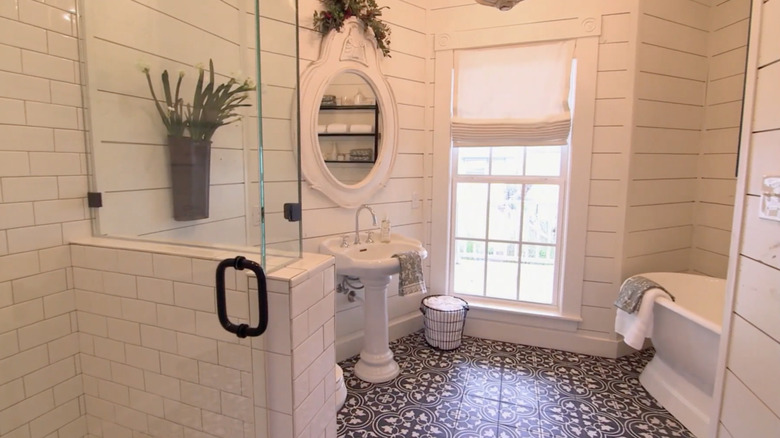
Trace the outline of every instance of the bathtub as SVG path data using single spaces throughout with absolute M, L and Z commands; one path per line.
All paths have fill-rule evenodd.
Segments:
M 706 436 L 713 404 L 713 393 L 721 331 L 721 324 L 726 280 L 692 274 L 674 273 L 647 273 L 642 275 L 660 284 L 676 297 L 676 302 L 663 298 L 656 300 L 653 311 L 653 333 L 651 339 L 656 352 L 638 379 L 651 395 L 695 435 L 701 437 Z

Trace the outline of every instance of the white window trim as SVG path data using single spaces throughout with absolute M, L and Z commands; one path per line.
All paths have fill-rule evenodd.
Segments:
M 492 300 L 469 298 L 472 308 L 514 313 L 513 322 L 535 326 L 549 327 L 553 318 L 560 323 L 551 325 L 564 330 L 574 330 L 581 319 L 582 294 L 585 266 L 585 254 L 591 162 L 595 114 L 598 50 L 598 29 L 593 30 L 574 28 L 562 34 L 560 29 L 551 28 L 549 32 L 519 32 L 513 35 L 502 35 L 503 39 L 496 42 L 493 30 L 471 31 L 467 38 L 459 35 L 436 35 L 433 146 L 433 168 L 431 245 L 431 287 L 441 293 L 451 293 L 449 269 L 450 264 L 451 208 L 452 173 L 450 129 L 453 51 L 457 49 L 500 44 L 518 44 L 559 39 L 576 39 L 577 44 L 574 55 L 577 60 L 576 95 L 574 112 L 566 190 L 566 207 L 564 211 L 562 251 L 559 308 L 554 312 L 525 303 L 497 303 Z

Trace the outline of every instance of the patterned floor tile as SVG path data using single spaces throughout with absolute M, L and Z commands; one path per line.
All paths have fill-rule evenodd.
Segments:
M 692 434 L 654 400 L 639 383 L 638 375 L 654 354 L 652 348 L 618 359 L 609 359 L 550 349 L 468 337 L 464 337 L 461 347 L 452 351 L 441 351 L 427 345 L 421 331 L 395 341 L 390 344 L 402 373 L 392 381 L 380 384 L 367 383 L 354 376 L 355 357 L 341 362 L 348 391 L 347 401 L 338 414 L 338 437 L 382 438 L 386 437 L 441 438 L 604 438 L 615 437 L 638 438 L 692 438 Z

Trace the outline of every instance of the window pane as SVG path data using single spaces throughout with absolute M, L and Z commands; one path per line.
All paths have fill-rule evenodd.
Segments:
M 561 158 L 561 146 L 542 146 L 537 147 L 528 147 L 526 153 L 526 175 L 533 176 L 560 176 Z
M 523 185 L 519 184 L 491 184 L 490 189 L 490 211 L 489 238 L 495 240 L 510 240 L 519 241 L 522 195 Z
M 522 245 L 522 251 L 519 300 L 545 304 L 553 304 L 555 248 L 551 246 L 531 245 Z
M 523 175 L 524 151 L 525 147 L 494 147 L 492 155 L 492 164 L 491 175 Z
M 513 300 L 517 300 L 518 253 L 519 245 L 515 244 L 499 243 L 488 243 L 488 250 L 486 297 L 490 297 Z
M 457 149 L 458 162 L 457 173 L 461 175 L 489 175 L 490 147 L 463 147 Z
M 456 205 L 455 230 L 455 237 L 462 238 L 485 238 L 487 217 L 488 183 L 458 183 L 456 187 L 457 192 Z
M 522 240 L 526 242 L 545 243 L 555 244 L 557 236 L 558 215 L 559 197 L 559 186 L 555 185 L 547 185 L 538 184 L 534 185 L 526 185 L 523 206 L 524 210 L 523 217 L 523 236 Z
M 456 240 L 455 244 L 454 273 L 453 287 L 455 293 L 474 295 L 484 295 L 485 242 L 476 241 Z

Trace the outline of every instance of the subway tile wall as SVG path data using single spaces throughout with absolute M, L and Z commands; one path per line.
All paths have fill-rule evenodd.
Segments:
M 84 200 L 87 189 L 87 171 L 80 85 L 80 70 L 74 0 L 46 1 L 0 1 L 0 436 L 11 438 L 81 438 L 87 433 L 86 408 L 82 384 L 78 326 L 69 239 L 90 234 L 89 215 Z

